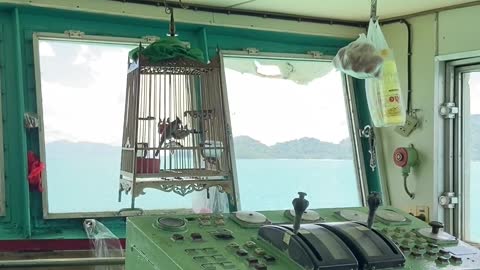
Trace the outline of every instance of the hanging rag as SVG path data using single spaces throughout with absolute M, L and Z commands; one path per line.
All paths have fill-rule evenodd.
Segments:
M 196 61 L 204 62 L 204 57 L 202 51 L 196 48 L 189 48 L 184 45 L 180 40 L 174 37 L 169 37 L 164 39 L 157 41 L 142 49 L 141 54 L 148 59 L 153 62 L 159 62 L 183 57 Z M 139 48 L 134 48 L 129 54 L 130 58 L 136 61 L 138 58 Z
M 42 174 L 42 172 L 45 168 L 45 163 L 41 162 L 37 155 L 34 153 L 30 151 L 27 155 L 28 161 L 28 179 L 31 190 L 36 190 L 40 192 L 43 192 L 42 182 L 41 178 Z

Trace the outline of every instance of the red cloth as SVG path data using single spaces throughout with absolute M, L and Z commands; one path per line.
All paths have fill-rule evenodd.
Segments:
M 28 179 L 31 189 L 35 189 L 39 191 L 39 192 L 43 192 L 42 182 L 41 180 L 42 172 L 45 168 L 45 164 L 41 162 L 37 156 L 32 152 L 28 152 Z

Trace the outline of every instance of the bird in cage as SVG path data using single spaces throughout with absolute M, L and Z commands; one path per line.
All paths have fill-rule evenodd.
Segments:
M 158 148 L 155 153 L 155 156 L 158 156 L 161 147 L 162 147 L 166 140 L 174 139 L 179 140 L 186 138 L 190 134 L 196 133 L 196 131 L 192 129 L 192 130 L 188 129 L 188 125 L 183 125 L 182 121 L 178 116 L 174 121 L 170 121 L 170 118 L 164 119 L 158 122 L 158 132 L 160 135 L 160 139 Z M 184 146 L 177 142 L 176 146 L 180 145 L 182 147 Z M 173 144 L 168 144 L 171 145 Z

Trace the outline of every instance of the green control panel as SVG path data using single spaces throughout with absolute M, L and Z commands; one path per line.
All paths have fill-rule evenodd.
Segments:
M 377 211 L 373 229 L 366 227 L 368 208 L 353 208 L 306 210 L 302 216 L 300 228 L 296 232 L 292 225 L 296 213 L 292 210 L 281 211 L 241 212 L 226 214 L 206 214 L 147 216 L 128 218 L 127 227 L 126 270 L 179 269 L 192 270 L 255 269 L 262 270 L 273 269 L 277 270 L 312 269 L 410 269 L 415 270 L 446 269 L 480 269 L 480 251 L 442 231 L 442 224 L 434 222 L 428 224 L 399 210 L 388 207 L 380 207 Z

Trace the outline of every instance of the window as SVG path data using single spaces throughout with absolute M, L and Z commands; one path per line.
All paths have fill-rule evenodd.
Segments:
M 111 40 L 95 37 L 74 40 L 49 34 L 37 34 L 36 58 L 38 98 L 38 110 L 42 120 L 41 138 L 44 142 L 41 154 L 46 163 L 44 202 L 44 213 L 47 218 L 54 218 L 91 216 L 92 212 L 99 216 L 113 216 L 121 209 L 130 207 L 131 197 L 122 194 L 122 199 L 119 203 L 119 187 L 121 144 L 123 129 L 127 67 L 127 58 L 129 51 L 137 46 L 139 41 Z M 183 197 L 176 194 L 156 190 L 146 189 L 146 194 L 136 198 L 136 206 L 145 210 L 181 208 L 191 209 L 194 201 L 194 194 Z
M 471 242 L 480 243 L 480 213 L 476 207 L 480 204 L 480 198 L 477 194 L 480 190 L 480 63 L 480 58 L 468 58 L 463 60 L 450 61 L 445 64 L 446 84 L 446 96 L 441 112 L 445 119 L 445 175 L 444 196 L 449 193 L 458 199 L 458 203 L 448 204 L 443 203 L 446 199 L 441 198 L 440 202 L 445 208 L 445 218 L 447 230 L 463 240 Z M 458 108 L 458 113 L 447 114 L 444 112 L 453 112 L 446 109 L 446 105 Z
M 297 191 L 307 192 L 310 203 L 309 208 L 348 207 L 361 206 L 361 195 L 354 164 L 354 156 L 350 133 L 352 123 L 349 119 L 341 73 L 334 70 L 330 62 L 309 59 L 253 58 L 227 54 L 223 59 L 226 79 L 229 111 L 236 159 L 236 169 L 242 210 L 269 210 L 290 209 L 292 198 L 297 197 Z
M 468 149 L 470 149 L 469 157 L 471 157 L 465 161 L 470 163 L 470 174 L 465 183 L 465 195 L 467 198 L 466 202 L 468 206 L 466 210 L 466 216 L 469 217 L 466 224 L 468 229 L 466 233 L 466 239 L 479 243 L 480 243 L 480 211 L 474 207 L 480 205 L 480 197 L 477 195 L 480 190 L 480 65 L 474 71 L 470 71 L 462 74 L 462 79 L 464 88 L 464 92 L 469 94 L 468 99 L 470 103 L 465 105 L 469 106 L 468 121 L 465 127 L 466 129 L 465 135 L 467 136 Z

